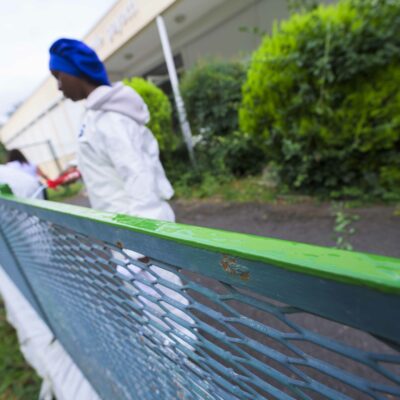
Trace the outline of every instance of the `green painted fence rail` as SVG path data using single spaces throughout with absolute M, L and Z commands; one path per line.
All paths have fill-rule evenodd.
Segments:
M 70 355 L 103 399 L 400 399 L 400 260 L 370 254 L 351 252 L 224 231 L 99 212 L 84 208 L 36 200 L 18 199 L 3 186 L 0 190 L 0 263 Z

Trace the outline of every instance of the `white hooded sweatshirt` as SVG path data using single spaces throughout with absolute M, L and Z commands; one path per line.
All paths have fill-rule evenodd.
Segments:
M 158 144 L 152 133 L 145 125 L 149 120 L 149 113 L 146 105 L 140 96 L 132 89 L 120 83 L 110 86 L 100 86 L 87 97 L 86 110 L 79 138 L 78 164 L 86 185 L 92 207 L 99 210 L 122 213 L 142 217 L 170 221 L 175 219 L 173 211 L 167 202 L 173 195 L 173 189 L 167 178 L 160 162 Z M 161 299 L 160 292 L 187 307 L 189 303 L 185 297 L 159 283 L 153 283 L 159 292 L 151 289 L 149 285 L 141 284 L 137 277 L 150 282 L 155 278 L 146 269 L 142 269 L 132 263 L 121 253 L 113 252 L 114 257 L 126 262 L 126 267 L 117 266 L 117 271 L 132 280 L 132 284 L 143 292 Z M 147 309 L 147 318 L 154 320 L 168 328 L 163 319 L 167 315 L 159 315 L 160 311 L 158 306 L 150 301 L 140 297 L 140 299 L 133 298 L 135 302 L 141 302 Z M 165 280 L 182 287 L 182 281 L 177 275 L 154 265 L 146 267 Z M 175 306 L 166 306 L 172 314 L 194 325 L 193 318 Z M 195 341 L 196 337 L 190 330 L 171 320 L 170 324 L 182 334 Z M 140 259 L 143 255 L 129 249 L 123 251 L 134 259 Z M 161 340 L 167 345 L 173 342 L 171 338 L 165 337 Z M 190 345 L 178 338 L 176 340 L 192 350 Z M 163 337 L 162 333 L 155 329 L 154 334 Z
M 19 197 L 32 198 L 36 198 L 43 199 L 43 190 L 40 190 L 41 186 L 39 181 L 26 172 L 25 172 L 8 164 L 6 165 L 0 165 L 0 183 L 8 184 L 12 190 L 15 195 Z
M 173 195 L 173 189 L 166 176 L 160 161 L 158 144 L 151 131 L 145 126 L 150 118 L 147 106 L 139 95 L 131 88 L 121 83 L 117 83 L 112 86 L 100 86 L 89 95 L 86 102 L 86 111 L 79 136 L 78 164 L 87 188 L 89 199 L 92 207 L 99 210 L 122 213 L 142 217 L 171 221 L 175 219 L 173 211 L 167 202 Z

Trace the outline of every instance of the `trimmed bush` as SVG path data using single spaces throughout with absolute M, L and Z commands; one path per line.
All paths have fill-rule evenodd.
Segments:
M 214 61 L 199 64 L 186 73 L 182 81 L 181 88 L 189 119 L 194 133 L 201 136 L 201 141 L 194 147 L 199 166 L 196 179 L 198 178 L 199 172 L 205 176 L 212 174 L 222 181 L 233 176 L 243 176 L 260 172 L 264 163 L 265 156 L 259 149 L 254 138 L 248 135 L 244 135 L 238 131 L 238 109 L 241 102 L 241 91 L 246 75 L 246 68 L 242 63 L 225 61 Z
M 311 11 L 318 7 L 320 0 L 287 0 L 287 1 L 289 12 L 293 13 L 298 12 Z
M 265 156 L 262 150 L 258 145 L 253 136 L 245 134 L 236 130 L 232 134 L 225 136 L 217 136 L 201 141 L 196 149 L 199 159 L 202 160 L 207 169 L 213 173 L 221 173 L 225 178 L 230 175 L 237 177 L 243 177 L 260 173 L 265 165 Z
M 170 151 L 176 144 L 177 139 L 172 130 L 172 109 L 171 104 L 166 94 L 160 89 L 152 83 L 142 78 L 134 77 L 123 81 L 124 84 L 133 88 L 143 99 L 149 108 L 150 116 L 150 121 L 148 126 L 158 140 L 160 151 Z
M 2 142 L 0 142 L 0 164 L 5 164 L 7 161 L 7 150 Z
M 274 29 L 272 37 L 266 37 L 260 47 L 254 54 L 243 91 L 243 99 L 240 110 L 240 126 L 242 130 L 255 136 L 262 143 L 266 154 L 275 167 L 281 181 L 293 189 L 336 196 L 358 196 L 362 194 L 383 197 L 400 187 L 400 12 L 400 2 L 396 0 L 343 0 L 336 6 L 321 6 L 309 13 L 294 16 Z
M 238 118 L 237 113 L 241 100 L 241 89 L 246 77 L 246 71 L 243 64 L 236 62 L 214 61 L 209 63 L 203 63 L 199 64 L 185 74 L 181 84 L 181 90 L 185 103 L 189 120 L 195 133 L 205 136 L 213 135 L 220 136 L 224 136 L 232 133 L 238 129 Z

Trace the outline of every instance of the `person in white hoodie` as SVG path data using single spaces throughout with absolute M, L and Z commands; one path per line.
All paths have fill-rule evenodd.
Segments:
M 143 217 L 169 221 L 174 221 L 175 217 L 172 209 L 167 202 L 172 196 L 174 192 L 159 159 L 158 144 L 153 134 L 146 126 L 150 119 L 148 108 L 140 96 L 131 88 L 120 83 L 110 84 L 104 66 L 98 58 L 95 52 L 82 42 L 70 39 L 59 39 L 50 47 L 50 70 L 57 80 L 59 88 L 66 97 L 74 101 L 86 99 L 86 109 L 78 139 L 78 165 L 86 185 L 91 206 L 96 209 L 113 212 L 118 212 Z
M 153 134 L 146 126 L 150 118 L 148 108 L 140 96 L 131 88 L 119 83 L 111 85 L 104 66 L 94 51 L 82 42 L 71 39 L 58 39 L 50 48 L 50 69 L 65 97 L 77 101 L 86 99 L 86 109 L 78 139 L 78 166 L 86 186 L 91 206 L 99 210 L 167 221 L 175 221 L 175 215 L 167 200 L 171 198 L 174 192 L 160 161 L 158 144 Z M 180 287 L 183 283 L 177 275 L 153 265 L 147 265 L 146 270 L 129 263 L 126 269 L 118 266 L 117 271 L 134 280 L 135 287 L 156 297 L 161 297 L 156 291 L 150 288 L 154 276 L 150 271 Z M 161 285 L 155 284 L 161 292 L 186 306 L 188 302 L 184 296 Z M 157 315 L 159 308 L 142 298 L 143 304 L 151 309 L 150 318 L 162 319 L 163 315 Z M 193 319 L 179 309 L 167 305 L 168 310 L 188 322 L 193 323 Z M 131 258 L 146 262 L 146 257 L 133 251 L 124 250 Z M 191 332 L 170 320 L 177 330 L 193 339 L 195 338 Z M 135 280 L 138 275 L 150 282 L 148 286 Z M 120 253 L 113 256 L 124 258 Z
M 5 184 L 9 185 L 14 195 L 18 196 L 18 197 L 43 199 L 43 189 L 37 179 L 36 179 L 30 174 L 24 171 L 15 168 L 9 165 L 0 165 L 0 184 Z

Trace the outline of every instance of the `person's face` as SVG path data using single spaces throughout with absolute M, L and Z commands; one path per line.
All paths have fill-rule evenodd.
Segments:
M 81 78 L 76 77 L 60 71 L 51 71 L 52 75 L 56 78 L 57 82 L 58 88 L 62 92 L 65 97 L 74 101 L 78 101 L 86 98 L 85 84 L 85 80 Z

